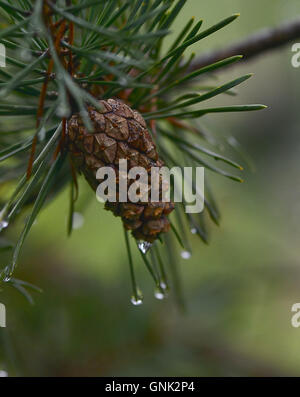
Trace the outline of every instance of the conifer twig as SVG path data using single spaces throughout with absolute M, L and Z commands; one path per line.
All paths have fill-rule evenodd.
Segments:
M 285 23 L 275 28 L 264 29 L 228 47 L 211 52 L 198 57 L 192 62 L 187 71 L 187 72 L 191 72 L 226 58 L 241 54 L 244 56 L 242 60 L 247 61 L 267 51 L 273 50 L 285 45 L 295 40 L 300 39 L 300 18 Z

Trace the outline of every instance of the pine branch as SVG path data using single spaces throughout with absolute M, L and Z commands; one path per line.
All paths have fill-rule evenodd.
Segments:
M 206 74 L 238 61 L 242 56 L 230 57 L 188 73 L 193 57 L 183 57 L 186 49 L 235 21 L 240 14 L 233 14 L 205 30 L 201 30 L 202 21 L 188 20 L 167 51 L 162 43 L 187 0 L 126 0 L 87 1 L 77 6 L 78 1 L 24 0 L 17 2 L 19 8 L 10 5 L 11 1 L 0 1 L 0 7 L 7 12 L 8 25 L 0 34 L 0 42 L 9 48 L 8 70 L 0 70 L 0 112 L 5 130 L 0 131 L 0 157 L 1 183 L 14 183 L 15 189 L 9 198 L 1 197 L 0 232 L 13 224 L 19 214 L 28 206 L 33 207 L 11 255 L 11 261 L 4 269 L 0 269 L 0 280 L 10 283 L 24 242 L 40 210 L 66 186 L 71 183 L 71 188 L 68 233 L 72 230 L 77 185 L 76 172 L 83 174 L 94 191 L 98 184 L 95 172 L 107 164 L 110 168 L 120 159 L 130 159 L 133 164 L 149 167 L 162 164 L 159 153 L 163 155 L 168 165 L 195 167 L 200 165 L 213 172 L 238 182 L 243 181 L 240 177 L 214 165 L 216 161 L 239 170 L 243 168 L 222 154 L 224 146 L 208 133 L 203 133 L 200 124 L 192 121 L 210 113 L 250 111 L 264 109 L 264 105 L 243 105 L 208 107 L 206 101 L 224 94 L 234 95 L 232 89 L 248 79 L 248 74 L 217 86 L 198 84 L 197 78 L 205 79 Z M 166 217 L 175 209 L 173 204 L 143 202 L 143 207 L 128 201 L 129 206 L 107 202 L 105 208 L 121 218 L 125 229 L 130 231 L 136 241 L 146 267 L 155 282 L 155 297 L 162 300 L 169 290 L 163 263 L 169 258 L 172 262 L 174 286 L 180 289 L 173 250 L 171 236 L 166 237 L 166 246 L 156 247 L 146 258 L 146 253 L 157 240 L 164 241 L 161 233 L 167 233 L 171 224 L 175 238 L 183 250 L 185 260 L 191 257 L 186 228 L 207 244 L 208 235 L 203 216 L 184 213 L 185 201 L 176 207 L 176 225 Z M 133 305 L 142 304 L 142 295 L 137 286 L 127 232 L 125 236 L 133 288 Z M 205 210 L 214 223 L 219 224 L 220 217 L 213 195 L 209 194 L 204 200 Z M 191 180 L 188 184 L 202 201 L 203 194 Z M 24 62 L 20 48 L 24 48 L 30 61 Z M 14 283 L 17 289 L 27 295 L 24 285 Z M 11 245 L 2 241 L 3 249 L 12 250 Z M 157 140 L 157 151 L 152 138 Z M 168 257 L 164 253 L 167 247 Z
M 291 42 L 300 38 L 300 18 L 295 19 L 297 20 L 287 22 L 275 28 L 264 29 L 256 33 L 245 39 L 227 47 L 199 56 L 193 61 L 187 71 L 191 72 L 212 64 L 223 59 L 238 55 L 243 54 L 243 61 L 247 61 L 261 54 L 271 50 L 274 50 Z

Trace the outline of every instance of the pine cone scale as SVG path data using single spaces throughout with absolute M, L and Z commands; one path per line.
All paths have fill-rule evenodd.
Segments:
M 174 209 L 173 203 L 165 203 L 161 202 L 153 203 L 149 201 L 148 196 L 151 181 L 150 174 L 152 166 L 161 167 L 163 163 L 159 159 L 154 143 L 143 118 L 138 112 L 118 100 L 110 99 L 100 101 L 105 110 L 101 112 L 91 107 L 87 110 L 94 127 L 94 133 L 88 132 L 78 114 L 73 115 L 68 123 L 68 138 L 67 145 L 78 171 L 83 173 L 91 187 L 96 190 L 100 182 L 96 177 L 97 170 L 104 166 L 112 167 L 116 172 L 118 185 L 119 181 L 119 160 L 128 159 L 128 170 L 136 166 L 144 167 L 148 173 L 148 183 L 144 185 L 140 184 L 140 201 L 136 203 L 128 202 L 118 202 L 119 196 L 117 186 L 117 203 L 106 201 L 105 208 L 113 212 L 115 216 L 120 216 L 126 229 L 131 230 L 136 239 L 152 242 L 163 232 L 167 232 L 171 226 L 166 216 Z M 129 187 L 134 181 L 129 179 L 128 183 Z

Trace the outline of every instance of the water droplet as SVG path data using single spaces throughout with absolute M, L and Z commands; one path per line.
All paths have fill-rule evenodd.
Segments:
M 63 105 L 59 106 L 56 112 L 56 115 L 61 118 L 68 118 L 70 115 L 70 108 L 67 107 Z
M 3 282 L 7 282 L 11 281 L 12 275 L 12 273 L 6 273 L 4 270 L 3 278 Z
M 12 278 L 13 274 L 12 269 L 8 266 L 6 266 L 2 271 L 0 274 L 0 278 L 1 278 L 3 282 L 9 282 Z
M 152 243 L 144 241 L 140 241 L 138 244 L 138 247 L 140 251 L 144 254 L 146 254 L 151 247 L 152 247 Z
M 142 298 L 133 296 L 131 298 L 131 302 L 134 306 L 138 306 L 143 304 L 143 302 Z
M 186 260 L 191 258 L 191 252 L 187 251 L 183 251 L 181 252 L 181 256 L 183 259 L 187 259 Z
M 136 295 L 132 295 L 131 299 L 131 303 L 135 306 L 138 306 L 143 304 L 143 295 L 140 289 L 138 288 L 137 287 Z
M 119 84 L 122 86 L 127 87 L 128 85 L 128 79 L 121 77 L 119 80 Z
M 164 290 L 163 292 L 160 288 L 156 288 L 158 289 L 155 289 L 154 294 L 155 298 L 159 300 L 163 300 L 165 297 L 165 295 Z
M 27 48 L 23 48 L 20 53 L 20 55 L 23 61 L 28 62 L 30 62 L 32 58 L 32 55 L 29 49 Z
M 39 132 L 38 135 L 40 141 L 44 141 L 46 137 L 46 131 L 45 127 L 42 127 Z
M 168 288 L 168 286 L 166 282 L 162 281 L 160 282 L 160 286 L 163 290 L 167 290 Z
M 191 230 L 190 230 L 192 234 L 197 234 L 197 229 L 194 227 L 192 227 Z
M 82 214 L 77 212 L 74 212 L 73 215 L 72 224 L 72 228 L 76 230 L 81 228 L 83 226 L 84 222 L 84 218 Z
M 9 221 L 3 220 L 0 222 L 0 232 L 4 229 L 8 227 L 9 223 L 7 222 Z

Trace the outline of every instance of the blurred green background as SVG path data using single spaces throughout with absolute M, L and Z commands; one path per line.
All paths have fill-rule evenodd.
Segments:
M 15 289 L 6 288 L 0 297 L 7 308 L 7 329 L 1 329 L 0 368 L 10 375 L 37 376 L 226 376 L 300 375 L 300 330 L 291 326 L 291 305 L 300 301 L 299 221 L 300 201 L 299 165 L 300 143 L 299 134 L 300 70 L 291 67 L 291 45 L 219 74 L 220 83 L 252 71 L 256 75 L 240 88 L 238 97 L 220 98 L 218 103 L 263 103 L 269 106 L 267 110 L 255 113 L 204 116 L 204 124 L 218 136 L 235 136 L 252 158 L 256 170 L 244 170 L 245 184 L 238 184 L 210 174 L 222 214 L 221 228 L 211 227 L 211 244 L 205 247 L 195 236 L 191 236 L 192 258 L 184 261 L 177 252 L 186 306 L 185 314 L 179 311 L 172 295 L 162 302 L 154 298 L 150 279 L 139 256 L 135 255 L 139 284 L 144 293 L 144 305 L 133 307 L 129 300 L 131 292 L 127 257 L 120 222 L 105 211 L 82 182 L 81 203 L 86 204 L 84 227 L 74 231 L 71 240 L 66 237 L 68 192 L 64 193 L 41 214 L 26 243 L 16 277 L 34 283 L 43 289 L 43 294 L 34 293 L 35 305 L 31 306 Z M 190 0 L 174 27 L 179 29 L 190 15 L 203 20 L 206 27 L 235 12 L 241 12 L 240 19 L 192 48 L 197 54 L 225 46 L 262 28 L 277 25 L 299 14 L 299 0 L 213 0 L 207 1 Z M 8 236 L 15 239 L 17 234 Z

